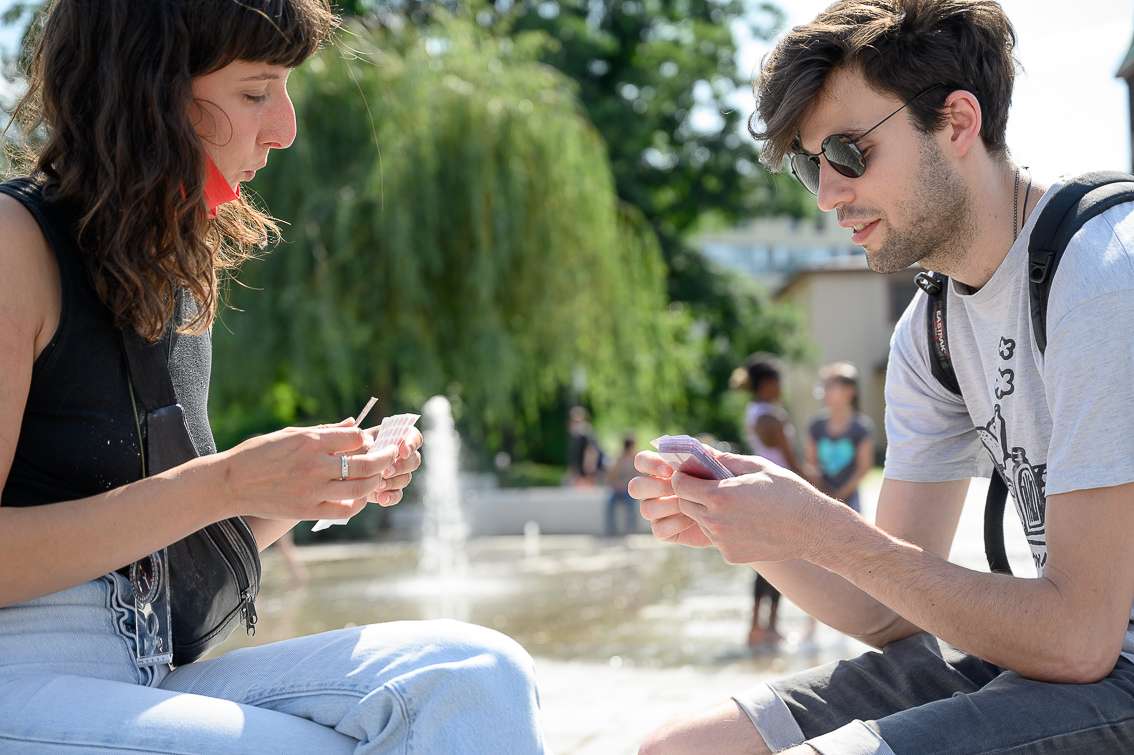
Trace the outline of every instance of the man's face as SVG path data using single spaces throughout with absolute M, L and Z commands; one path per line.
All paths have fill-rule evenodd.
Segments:
M 939 147 L 936 134 L 922 134 L 914 125 L 905 109 L 857 142 L 864 155 L 866 170 L 860 178 L 849 178 L 836 172 L 823 156 L 820 160 L 820 184 L 816 204 L 824 211 L 837 210 L 840 224 L 852 230 L 854 242 L 864 247 L 870 267 L 877 272 L 896 272 L 922 260 L 930 267 L 937 267 L 942 259 L 955 259 L 967 245 L 970 237 L 968 190 Z M 804 151 L 817 153 L 823 140 L 831 134 L 846 134 L 854 137 L 870 129 L 903 105 L 903 101 L 871 89 L 857 70 L 839 69 L 831 73 L 819 97 L 801 123 L 800 137 Z
M 294 140 L 296 133 L 295 113 L 286 88 L 289 69 L 266 64 L 236 61 L 218 70 L 192 80 L 193 103 L 190 108 L 190 119 L 206 151 L 231 186 L 235 189 L 238 183 L 251 180 L 257 170 L 266 164 L 270 150 L 287 148 Z

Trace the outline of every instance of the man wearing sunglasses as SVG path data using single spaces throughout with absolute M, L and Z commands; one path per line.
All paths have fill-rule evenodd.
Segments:
M 1116 205 L 1084 225 L 1068 244 L 1048 299 L 1046 351 L 1037 349 L 1029 307 L 1026 250 L 1036 219 L 1062 182 L 1046 185 L 1011 157 L 1004 138 L 1014 76 L 1014 30 L 993 0 L 842 0 L 784 37 L 763 64 L 752 131 L 770 168 L 788 167 L 825 211 L 835 211 L 877 272 L 894 272 L 915 264 L 947 275 L 948 340 L 963 399 L 934 379 L 927 333 L 927 296 L 918 292 L 892 336 L 886 386 L 887 461 L 874 526 L 792 474 L 759 457 L 719 456 L 737 477 L 719 483 L 673 473 L 654 453 L 641 453 L 630 489 L 659 538 L 694 547 L 716 547 L 728 562 L 752 565 L 808 613 L 881 650 L 756 687 L 703 714 L 685 717 L 656 732 L 641 749 L 648 755 L 759 753 L 1091 753 L 1134 752 L 1134 431 L 1134 214 L 1131 203 Z M 1012 576 L 964 569 L 947 561 L 969 481 L 995 469 L 1010 482 L 1036 567 L 1035 574 Z

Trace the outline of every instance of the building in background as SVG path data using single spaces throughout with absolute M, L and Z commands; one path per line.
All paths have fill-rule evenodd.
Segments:
M 916 291 L 915 276 L 919 268 L 910 268 L 894 274 L 880 274 L 867 269 L 864 254 L 831 260 L 799 269 L 791 274 L 775 295 L 776 300 L 794 304 L 804 317 L 804 332 L 814 348 L 815 363 L 789 365 L 784 384 L 784 403 L 799 428 L 821 410 L 821 403 L 815 396 L 818 366 L 834 361 L 849 361 L 858 368 L 860 377 L 860 409 L 874 421 L 877 428 L 876 445 L 880 454 L 884 448 L 884 382 L 889 343 L 895 325 Z
M 695 240 L 705 257 L 721 266 L 752 277 L 765 285 L 778 301 L 792 303 L 804 317 L 805 336 L 813 346 L 814 362 L 789 365 L 785 376 L 784 402 L 798 428 L 822 409 L 814 394 L 818 366 L 835 361 L 850 361 L 860 372 L 861 409 L 878 425 L 878 452 L 884 450 L 883 393 L 886 361 L 892 329 L 914 294 L 916 268 L 885 276 L 868 270 L 864 250 L 850 241 L 851 232 L 839 226 L 834 212 L 804 219 L 782 218 L 759 218 L 737 228 L 698 236 Z
M 1117 77 L 1125 80 L 1128 86 L 1129 110 L 1130 115 L 1129 122 L 1131 134 L 1131 139 L 1132 169 L 1134 169 L 1134 40 L 1131 45 L 1117 73 Z
M 796 271 L 833 261 L 854 258 L 864 259 L 864 251 L 850 242 L 850 233 L 838 225 L 835 213 L 829 212 L 810 218 L 767 217 L 754 219 L 742 226 L 717 232 L 700 234 L 694 241 L 705 257 L 724 268 L 752 276 L 761 282 L 770 290 L 776 290 Z

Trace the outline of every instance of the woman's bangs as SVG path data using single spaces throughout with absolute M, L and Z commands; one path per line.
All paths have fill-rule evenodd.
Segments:
M 295 68 L 318 51 L 336 26 L 337 20 L 324 0 L 218 0 L 212 3 L 217 12 L 198 16 L 203 23 L 196 35 L 206 49 L 211 41 L 216 54 L 197 59 L 201 66 L 194 66 L 196 75 L 218 69 L 236 60 L 259 62 L 290 68 Z

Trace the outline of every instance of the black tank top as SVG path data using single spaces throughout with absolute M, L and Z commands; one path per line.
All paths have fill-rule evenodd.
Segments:
M 42 183 L 29 179 L 17 179 L 0 184 L 0 192 L 16 199 L 33 214 L 57 260 L 62 291 L 60 320 L 54 336 L 35 361 L 28 396 L 12 466 L 0 497 L 0 506 L 31 506 L 81 498 L 104 492 L 141 478 L 141 462 L 121 335 L 108 308 L 100 300 L 75 242 L 75 213 L 72 208 L 44 199 Z M 211 340 L 208 333 L 192 337 L 175 333 L 169 341 L 169 367 L 176 394 L 182 406 L 191 439 L 200 455 L 216 452 L 206 411 L 211 367 Z M 178 317 L 192 316 L 195 306 L 190 295 L 179 296 Z

